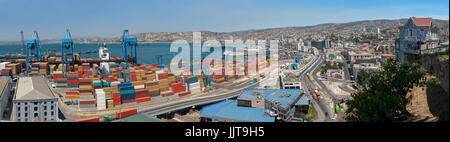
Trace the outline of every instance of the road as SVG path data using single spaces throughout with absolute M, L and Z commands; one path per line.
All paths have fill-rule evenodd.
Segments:
M 318 60 L 309 68 L 305 71 L 305 74 L 301 76 L 301 80 L 302 88 L 307 91 L 308 93 L 311 88 L 313 89 L 317 89 L 317 87 L 314 82 L 310 79 L 311 74 L 316 71 L 320 67 L 323 62 L 323 56 L 320 56 Z M 310 99 L 314 107 L 318 114 L 318 119 L 315 121 L 324 122 L 329 121 L 331 120 L 329 116 L 325 116 L 325 113 L 332 114 L 331 111 L 324 101 L 318 101 L 314 99 L 313 99 L 311 94 L 307 93 L 308 94 L 309 101 Z
M 139 112 L 147 115 L 154 116 L 186 108 L 198 105 L 201 105 L 220 101 L 239 96 L 242 90 L 246 88 L 251 88 L 255 87 L 259 85 L 259 83 L 256 83 L 250 84 L 251 81 L 246 81 L 239 83 L 228 87 L 230 87 L 229 91 L 218 94 L 213 94 L 205 95 L 200 97 L 190 98 L 185 100 L 172 102 L 145 109 L 138 110 Z

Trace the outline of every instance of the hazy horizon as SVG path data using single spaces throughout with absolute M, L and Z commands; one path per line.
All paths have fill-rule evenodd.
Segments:
M 131 34 L 153 32 L 188 32 L 197 31 L 230 32 L 290 27 L 300 27 L 331 23 L 345 23 L 359 21 L 384 19 L 391 20 L 408 18 L 413 16 L 418 17 L 432 17 L 433 19 L 448 20 L 448 1 L 435 1 L 424 3 L 418 0 L 380 1 L 365 1 L 347 0 L 325 1 L 306 1 L 284 0 L 280 1 L 252 0 L 240 1 L 236 0 L 226 1 L 181 0 L 125 1 L 101 1 L 103 0 L 93 1 L 82 0 L 78 1 L 56 0 L 30 1 L 0 0 L 0 16 L 6 20 L 0 23 L 0 41 L 7 42 L 20 41 L 20 30 L 24 30 L 25 39 L 30 38 L 33 30 L 38 30 L 41 40 L 55 40 L 63 37 L 66 28 L 71 28 L 72 38 L 110 38 L 120 36 L 123 29 L 129 29 Z

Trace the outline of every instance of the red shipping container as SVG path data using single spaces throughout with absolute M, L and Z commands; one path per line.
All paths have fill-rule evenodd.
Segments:
M 149 94 L 135 94 L 136 102 L 138 98 L 149 97 Z
M 99 122 L 99 117 L 97 116 L 93 117 L 78 119 L 74 120 L 74 122 Z
M 79 91 L 66 91 L 66 95 L 78 95 L 79 93 Z
M 128 109 L 119 111 L 116 112 L 116 118 L 121 118 L 132 115 L 137 114 L 137 108 L 130 108 L 132 109 Z
M 168 73 L 162 73 L 158 74 L 158 79 L 167 79 L 168 77 Z
M 151 101 L 151 98 L 149 97 L 144 97 L 136 99 L 136 102 L 139 103 Z
M 171 86 L 172 88 L 177 87 L 179 87 L 183 85 L 183 83 L 179 82 L 181 83 L 172 83 Z
M 79 104 L 96 104 L 96 100 L 94 99 L 90 100 L 79 100 Z
M 113 102 L 114 106 L 120 105 L 121 103 L 121 99 L 120 95 L 118 96 L 113 96 L 112 100 L 113 98 Z

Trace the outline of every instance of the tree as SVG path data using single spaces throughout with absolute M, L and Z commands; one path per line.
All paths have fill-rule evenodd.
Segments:
M 357 92 L 351 94 L 353 99 L 347 101 L 349 108 L 346 113 L 347 114 L 346 119 L 349 121 L 366 121 L 370 122 L 379 121 L 401 121 L 406 119 L 410 115 L 405 108 L 409 101 L 405 96 L 414 86 L 422 86 L 427 85 L 431 86 L 439 84 L 436 78 L 427 76 L 427 71 L 417 63 L 399 63 L 392 59 L 389 59 L 382 63 L 382 68 L 371 73 L 362 70 L 358 72 L 357 87 Z

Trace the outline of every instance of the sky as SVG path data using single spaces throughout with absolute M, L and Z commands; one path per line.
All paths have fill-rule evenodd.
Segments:
M 20 30 L 24 30 L 24 38 L 31 38 L 32 30 L 38 30 L 41 39 L 58 39 L 64 37 L 65 29 L 70 28 L 73 38 L 106 37 L 119 37 L 124 29 L 129 29 L 131 33 L 154 32 L 174 32 L 197 31 L 229 32 L 243 30 L 298 26 L 307 26 L 328 23 L 339 23 L 363 20 L 407 18 L 413 16 L 449 20 L 449 0 L 443 0 L 390 0 L 316 0 L 312 1 L 296 0 L 0 0 L 0 41 L 20 41 Z

